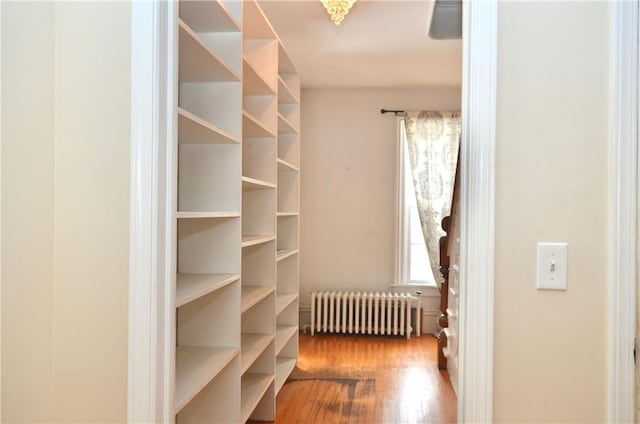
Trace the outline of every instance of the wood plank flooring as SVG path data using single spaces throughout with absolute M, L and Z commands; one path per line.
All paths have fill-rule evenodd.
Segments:
M 437 369 L 436 339 L 429 335 L 410 339 L 385 337 L 308 335 L 300 334 L 300 353 L 297 367 L 278 395 L 276 423 L 447 423 L 456 422 L 456 399 L 446 372 Z

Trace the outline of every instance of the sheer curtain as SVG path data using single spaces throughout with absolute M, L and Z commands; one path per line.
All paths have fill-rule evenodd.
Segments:
M 436 283 L 440 287 L 443 281 L 442 276 L 439 271 L 440 264 L 439 255 L 439 239 L 445 234 L 441 227 L 441 220 L 450 214 L 456 168 L 460 141 L 461 121 L 459 112 L 441 112 L 423 111 L 421 112 L 407 112 L 404 120 L 410 163 L 421 224 L 431 267 Z

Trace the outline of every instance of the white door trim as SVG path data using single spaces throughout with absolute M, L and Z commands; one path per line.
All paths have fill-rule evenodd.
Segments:
M 127 420 L 131 423 L 173 422 L 173 391 L 175 331 L 174 285 L 175 275 L 175 218 L 176 202 L 174 185 L 176 165 L 175 139 L 176 127 L 175 119 L 176 101 L 175 73 L 176 31 L 176 3 L 159 0 L 133 1 L 132 7 L 131 82 L 131 125 L 129 299 L 128 373 L 128 401 Z
M 637 278 L 636 269 L 637 251 L 638 141 L 638 81 L 640 68 L 638 64 L 639 46 L 638 2 L 620 2 L 612 3 L 611 26 L 611 66 L 610 143 L 609 256 L 609 285 L 608 368 L 608 422 L 635 422 L 635 369 L 633 351 L 636 328 L 636 290 Z
M 2 150 L 1 146 L 3 145 L 2 140 L 2 111 L 1 100 L 0 102 L 0 191 L 1 193 L 2 181 L 1 174 L 2 176 Z M 2 366 L 1 368 L 2 360 L 2 337 L 0 337 L 0 422 L 2 415 Z M 2 262 L 0 258 L 0 330 L 2 327 L 2 307 L 1 309 L 2 301 Z M 0 254 L 2 251 L 2 199 L 0 195 Z M 2 98 L 2 55 L 0 55 L 0 101 Z M 2 33 L 1 29 L 2 25 L 2 6 L 0 3 L 0 49 L 2 45 Z
M 492 422 L 493 382 L 494 250 L 495 178 L 497 59 L 498 4 L 496 0 L 484 1 L 465 1 L 463 9 L 463 55 L 461 173 L 461 248 L 459 345 L 458 422 Z

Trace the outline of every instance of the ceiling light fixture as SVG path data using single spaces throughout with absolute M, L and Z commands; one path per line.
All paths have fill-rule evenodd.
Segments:
M 351 8 L 356 1 L 357 0 L 320 0 L 325 8 L 326 9 L 335 25 L 339 25 L 343 20 L 348 13 Z

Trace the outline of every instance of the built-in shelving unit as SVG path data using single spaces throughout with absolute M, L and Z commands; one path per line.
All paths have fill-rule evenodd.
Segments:
M 274 420 L 277 394 L 296 364 L 298 348 L 299 188 L 299 117 L 300 79 L 297 71 L 256 0 L 179 0 L 177 45 L 178 105 L 176 112 L 178 161 L 177 166 L 176 252 L 177 272 L 175 280 L 175 381 L 173 405 L 176 422 L 230 423 L 251 420 Z

